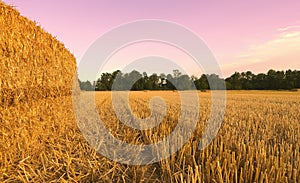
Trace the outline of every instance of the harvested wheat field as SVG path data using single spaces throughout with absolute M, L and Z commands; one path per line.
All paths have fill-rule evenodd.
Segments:
M 142 181 L 149 182 L 295 182 L 300 178 L 299 168 L 300 164 L 299 147 L 300 94 L 293 92 L 229 91 L 227 98 L 227 108 L 223 124 L 217 136 L 209 146 L 201 151 L 197 150 L 197 141 L 200 137 L 209 113 L 210 93 L 199 93 L 201 107 L 199 125 L 194 135 L 182 149 L 167 159 L 157 163 L 143 166 L 132 166 L 120 164 L 107 159 L 99 154 L 86 142 L 77 126 L 72 109 L 71 97 L 64 97 L 43 99 L 35 102 L 21 104 L 1 110 L 1 181 L 11 182 L 15 181 L 34 182 L 68 181 L 75 182 L 138 182 Z M 99 113 L 106 126 L 120 139 L 134 144 L 155 142 L 170 132 L 178 120 L 179 100 L 177 92 L 160 91 L 154 92 L 131 92 L 130 97 L 130 104 L 134 114 L 144 119 L 150 112 L 147 100 L 154 96 L 159 96 L 165 99 L 168 107 L 167 114 L 162 123 L 156 130 L 148 131 L 135 131 L 119 123 L 113 111 L 110 98 L 111 92 L 97 92 L 96 97 L 96 102 L 99 109 Z

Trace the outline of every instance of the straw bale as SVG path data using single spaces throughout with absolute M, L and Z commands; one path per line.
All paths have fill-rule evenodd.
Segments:
M 71 95 L 72 93 L 72 89 L 73 79 L 77 79 L 75 58 L 64 45 L 51 35 L 43 30 L 39 25 L 20 15 L 20 13 L 10 6 L 6 5 L 0 1 L 0 79 L 0 105 L 11 105 L 18 102 L 39 99 L 49 97 L 55 97 Z

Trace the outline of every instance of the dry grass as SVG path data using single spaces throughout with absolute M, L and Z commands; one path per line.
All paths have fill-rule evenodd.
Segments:
M 87 143 L 77 127 L 72 110 L 71 97 L 50 98 L 13 107 L 2 108 L 0 115 L 0 181 L 49 182 L 54 181 L 89 182 L 93 181 L 104 182 L 118 181 L 123 182 L 172 182 L 297 182 L 300 177 L 299 169 L 300 163 L 299 155 L 300 113 L 300 97 L 299 92 L 235 91 L 228 93 L 228 98 L 225 118 L 219 133 L 212 143 L 202 151 L 197 150 L 197 142 L 202 132 L 209 115 L 210 93 L 198 93 L 201 98 L 201 115 L 195 136 L 177 153 L 167 159 L 155 164 L 144 166 L 129 166 L 113 162 L 98 154 Z M 168 109 L 167 116 L 159 127 L 149 131 L 136 131 L 122 125 L 116 118 L 111 107 L 110 92 L 97 92 L 97 104 L 99 108 L 99 112 L 107 127 L 111 129 L 118 138 L 135 144 L 156 142 L 172 130 L 178 118 L 179 100 L 176 92 L 141 92 L 130 93 L 131 106 L 135 115 L 143 118 L 151 113 L 147 103 L 152 96 L 161 96 L 167 103 Z

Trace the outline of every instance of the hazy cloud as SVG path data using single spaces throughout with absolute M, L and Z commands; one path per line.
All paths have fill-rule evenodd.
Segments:
M 246 51 L 237 55 L 232 62 L 223 66 L 224 69 L 232 69 L 246 66 L 247 65 L 266 63 L 278 62 L 278 58 L 279 59 L 287 58 L 281 61 L 288 65 L 293 66 L 299 64 L 300 58 L 300 26 L 296 25 L 294 26 L 290 26 L 278 29 L 279 31 L 278 35 L 276 35 L 274 39 L 252 46 Z M 298 30 L 294 29 L 298 28 Z

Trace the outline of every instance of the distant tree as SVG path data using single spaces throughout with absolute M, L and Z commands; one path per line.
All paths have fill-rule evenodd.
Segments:
M 254 89 L 263 90 L 268 88 L 267 79 L 267 75 L 263 73 L 259 73 L 259 74 L 253 77 L 253 87 Z
M 242 72 L 241 75 L 241 81 L 242 89 L 248 90 L 253 89 L 253 84 L 252 80 L 254 75 L 252 72 L 248 71 L 246 72 Z
M 127 81 L 125 79 L 122 72 L 118 70 L 114 72 L 113 71 L 113 75 L 112 73 L 114 79 L 112 85 L 112 90 L 120 91 L 121 90 L 125 90 L 126 88 Z
M 225 79 L 226 82 L 230 83 L 231 89 L 236 90 L 241 90 L 242 88 L 242 84 L 241 79 L 242 77 L 240 73 L 239 72 L 235 72 L 234 74 L 229 77 L 230 78 Z
M 268 71 L 267 74 L 267 89 L 271 90 L 273 89 L 277 89 L 276 86 L 277 85 L 276 80 L 276 75 L 277 75 L 275 70 L 272 69 Z
M 232 90 L 233 88 L 232 89 L 232 85 L 229 81 L 225 81 L 227 91 L 228 90 Z
M 209 84 L 207 78 L 208 77 L 204 74 L 202 74 L 200 78 L 195 80 L 194 83 L 197 90 L 204 90 L 209 89 Z
M 185 74 L 186 75 L 180 75 L 177 79 L 176 77 L 177 81 L 176 80 L 177 84 L 177 86 L 178 88 L 176 89 L 181 90 L 189 90 L 193 89 L 193 83 L 189 76 Z
M 177 69 L 173 70 L 173 77 L 176 78 L 180 76 L 181 76 L 181 72 Z
M 225 81 L 223 79 L 219 78 L 219 76 L 215 74 L 209 74 L 211 75 L 207 75 L 207 79 L 209 83 L 209 88 L 212 90 L 225 90 L 226 88 Z
M 149 82 L 150 87 L 152 90 L 156 90 L 159 89 L 159 78 L 157 74 L 155 73 L 153 73 L 149 78 L 148 84 Z
M 300 71 L 295 71 L 297 70 L 293 71 L 293 72 L 295 76 L 294 75 L 295 81 L 295 88 L 300 88 Z
M 130 86 L 128 87 L 129 89 L 131 85 L 131 91 L 132 90 L 142 90 L 144 88 L 144 84 L 142 79 L 141 81 L 142 76 L 143 75 L 138 72 L 139 71 L 134 70 L 133 71 L 129 73 L 128 77 L 126 79 L 128 83 Z
M 100 78 L 97 80 L 96 85 L 96 90 L 104 91 L 107 90 L 111 90 L 111 88 L 113 81 L 112 74 L 108 73 L 102 73 Z
M 284 80 L 285 89 L 292 89 L 296 87 L 296 82 L 297 78 L 293 71 L 289 70 L 287 70 L 285 74 L 285 82 Z
M 79 79 L 78 82 L 79 80 L 80 89 L 82 90 L 89 91 L 93 91 L 94 89 L 94 88 L 90 81 L 86 80 L 88 81 L 81 82 Z
M 200 78 L 200 89 L 210 89 L 208 79 L 207 80 L 207 75 L 203 74 L 202 74 Z
M 168 90 L 174 90 L 177 88 L 173 85 L 176 84 L 172 82 L 174 82 L 173 79 L 172 75 L 170 74 L 168 74 L 167 77 L 167 82 L 166 80 L 167 84 L 166 85 L 168 86 L 166 86 Z

